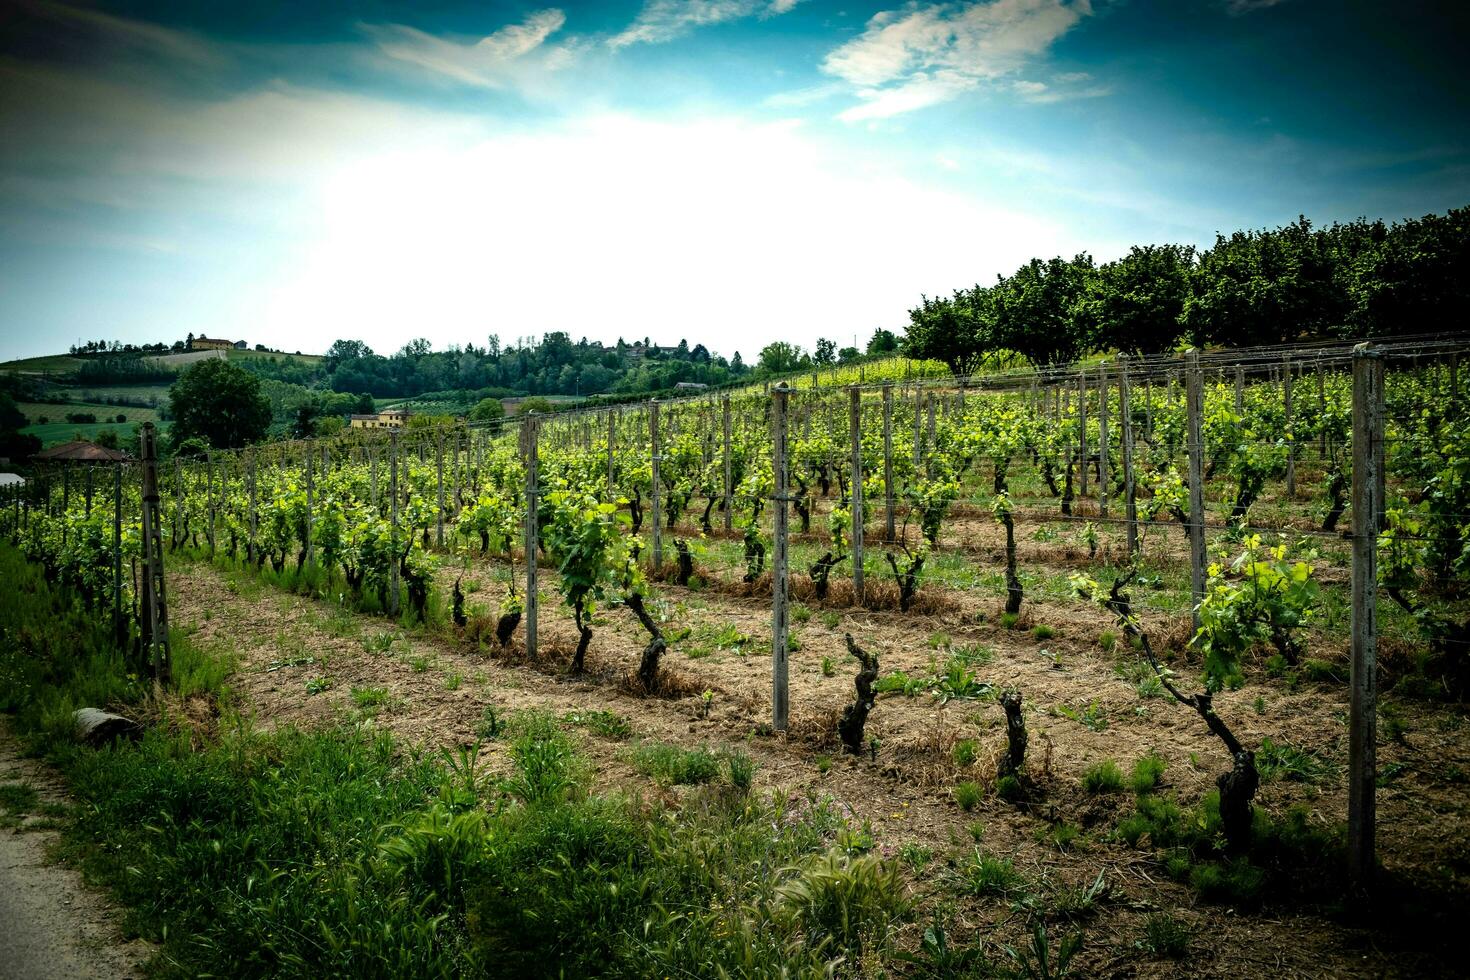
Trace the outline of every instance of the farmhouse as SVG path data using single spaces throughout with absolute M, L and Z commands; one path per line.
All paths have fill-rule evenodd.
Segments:
M 349 421 L 350 427 L 357 428 L 402 428 L 410 414 L 407 410 L 387 410 L 372 414 L 351 414 Z
M 221 339 L 202 337 L 193 338 L 191 349 L 196 351 L 203 350 L 227 350 L 233 348 L 243 347 L 244 341 L 237 342 Z

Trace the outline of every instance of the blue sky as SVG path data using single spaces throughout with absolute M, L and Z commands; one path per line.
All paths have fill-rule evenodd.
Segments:
M 1210 242 L 1217 231 L 1281 224 L 1303 213 L 1319 223 L 1365 216 L 1392 220 L 1470 204 L 1470 87 L 1460 82 L 1470 23 L 1464 4 L 1341 0 L 1005 0 L 855 4 L 838 0 L 641 0 L 593 4 L 404 3 L 64 4 L 24 0 L 0 15 L 0 356 L 47 354 L 83 339 L 172 340 L 192 332 L 311 352 L 350 336 L 386 353 L 421 335 L 439 347 L 567 329 L 576 337 L 681 339 L 750 357 L 772 339 L 862 341 L 878 326 L 900 329 L 917 297 L 991 279 L 1033 257 L 1087 251 L 1103 261 L 1147 241 Z

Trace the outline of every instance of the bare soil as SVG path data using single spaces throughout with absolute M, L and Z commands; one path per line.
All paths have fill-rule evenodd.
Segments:
M 1298 908 L 1268 899 L 1262 911 L 1204 904 L 1190 889 L 1167 879 L 1155 854 L 1108 840 L 1116 819 L 1132 810 L 1131 794 L 1089 796 L 1079 786 L 1083 771 L 1100 760 L 1115 759 L 1124 770 L 1151 751 L 1168 761 L 1164 790 L 1193 805 L 1229 762 L 1195 715 L 1164 699 L 1144 698 L 1118 672 L 1134 659 L 1125 643 L 1106 653 L 1098 639 L 1112 625 L 1104 614 L 1079 602 L 1027 604 L 1017 630 L 998 625 L 1001 596 L 929 586 L 929 616 L 850 606 L 851 586 L 835 580 L 829 608 L 813 600 L 800 578 L 793 585 L 800 648 L 790 655 L 791 728 L 784 734 L 769 733 L 770 603 L 757 586 L 656 587 L 655 612 L 674 641 L 663 662 L 675 696 L 645 697 L 629 681 L 647 637 L 626 609 L 600 610 L 584 676 L 566 672 L 577 637 L 570 612 L 557 604 L 554 573 L 543 570 L 539 657 L 525 661 L 520 631 L 506 651 L 476 625 L 493 614 L 504 592 L 505 569 L 477 558 L 441 568 L 434 588 L 445 597 L 461 575 L 472 619 L 470 631 L 409 631 L 308 598 L 288 595 L 205 565 L 176 562 L 171 569 L 171 619 L 203 641 L 233 648 L 242 656 L 233 686 L 241 706 L 261 726 L 336 724 L 348 720 L 381 726 L 416 744 L 459 750 L 476 745 L 489 771 L 504 770 L 504 746 L 475 736 L 484 712 L 613 710 L 629 719 L 636 738 L 690 744 L 739 744 L 759 762 L 759 790 L 827 795 L 871 829 L 886 854 L 910 842 L 932 847 L 938 859 L 912 886 L 957 906 L 962 941 L 984 936 L 1024 945 L 1024 920 L 1005 900 L 960 898 L 945 888 L 946 859 L 969 855 L 977 822 L 985 850 L 1010 858 L 1044 896 L 1106 875 L 1110 890 L 1097 912 L 1070 926 L 1086 934 L 1080 973 L 1091 976 L 1424 976 L 1457 973 L 1438 947 L 1449 939 L 1371 929 L 1337 912 Z M 1470 807 L 1466 806 L 1470 743 L 1463 707 L 1390 700 L 1405 731 L 1379 745 L 1378 850 L 1387 874 L 1463 897 L 1470 883 Z M 1031 738 L 1029 761 L 1039 795 L 1023 807 L 989 795 L 970 813 L 954 804 L 951 789 L 961 779 L 993 786 L 996 760 L 1005 742 L 1003 713 L 993 701 L 881 695 L 867 729 L 880 742 L 876 758 L 841 755 L 835 719 L 853 696 L 854 661 L 845 652 L 844 633 L 879 656 L 883 670 L 926 676 L 956 648 L 976 644 L 990 653 L 979 680 L 1022 691 Z M 1320 782 L 1266 781 L 1255 803 L 1274 815 L 1302 803 L 1316 823 L 1333 826 L 1344 820 L 1347 695 L 1342 683 L 1302 681 L 1293 691 L 1256 667 L 1244 689 L 1219 695 L 1216 708 L 1248 745 L 1267 737 L 1313 752 L 1329 767 Z M 628 743 L 585 734 L 582 740 L 600 788 L 659 792 L 630 766 Z M 1169 910 L 1192 928 L 1191 953 L 1182 961 L 1156 960 L 1137 946 L 1145 916 Z M 1192 674 L 1182 647 L 1188 620 L 1154 614 L 1148 623 L 1185 675 Z M 1077 848 L 1061 851 L 1039 836 L 1060 819 L 1085 831 Z M 1023 557 L 1059 575 L 1073 562 L 1057 548 L 1023 550 Z M 951 749 L 961 738 L 979 741 L 977 761 L 956 765 Z M 993 526 L 976 521 L 971 547 L 994 551 Z M 383 688 L 386 704 L 364 708 L 353 694 Z M 748 638 L 720 650 L 709 638 L 722 633 Z M 1060 714 L 1063 708 L 1102 720 L 1091 727 Z M 1342 659 L 1330 638 L 1310 655 Z M 1034 622 L 1055 630 L 1043 641 L 1024 630 Z M 700 692 L 714 694 L 706 717 Z

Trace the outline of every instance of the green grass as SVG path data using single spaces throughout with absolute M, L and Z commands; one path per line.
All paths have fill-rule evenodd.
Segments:
M 1081 781 L 1083 789 L 1091 795 L 1121 792 L 1124 786 L 1123 774 L 1115 761 L 1105 760 L 1090 767 L 1085 771 Z
M 1011 860 L 984 853 L 976 846 L 970 859 L 960 870 L 962 886 L 969 894 L 980 896 L 997 895 L 1004 896 L 1016 891 L 1022 886 L 1024 879 Z
M 584 710 L 566 713 L 562 718 L 563 723 L 582 727 L 604 738 L 622 740 L 629 738 L 632 733 L 632 728 L 627 718 L 615 712 L 604 710 Z
M 984 791 L 981 785 L 973 781 L 962 781 L 953 788 L 952 793 L 955 802 L 962 810 L 967 811 L 973 810 L 983 799 Z
M 17 630 L 0 649 L 0 697 L 29 741 L 61 768 L 79 801 L 60 850 L 125 908 L 124 929 L 160 947 L 149 974 L 166 978 L 199 976 L 702 976 L 721 965 L 739 965 L 751 975 L 829 975 L 838 968 L 883 971 L 888 938 L 908 909 L 894 864 L 828 847 L 851 836 L 828 802 L 814 798 L 789 802 L 715 791 L 699 805 L 673 808 L 585 793 L 586 763 L 559 722 L 545 715 L 518 715 L 511 725 L 510 776 L 499 782 L 478 770 L 475 751 L 428 753 L 362 726 L 262 732 L 231 716 L 208 735 L 171 722 L 103 752 L 74 744 L 70 713 L 77 703 L 130 704 L 146 696 L 125 659 L 106 647 L 105 631 L 1 544 L 0 572 L 12 586 L 0 595 L 0 621 Z M 703 752 L 679 765 L 706 773 L 713 758 L 735 787 L 749 787 L 755 766 L 744 754 Z M 33 807 L 30 787 L 5 783 L 0 796 L 4 809 Z M 354 702 L 381 704 L 382 692 L 359 687 Z M 196 664 L 194 684 L 219 676 Z
M 634 750 L 633 761 L 635 769 L 665 785 L 684 785 L 706 783 L 718 778 L 720 771 L 720 759 L 716 753 L 706 748 L 687 749 L 674 745 L 659 743 L 643 743 Z
M 96 415 L 99 423 L 114 421 L 118 414 L 126 415 L 128 424 L 147 421 L 159 422 L 159 412 L 154 408 L 107 404 L 102 402 L 79 399 L 65 403 L 29 402 L 17 402 L 17 406 L 26 416 L 29 423 L 38 424 L 41 417 L 47 418 L 49 423 L 64 422 L 67 413 L 91 413 Z
M 63 422 L 50 422 L 46 425 L 29 425 L 20 430 L 24 434 L 34 435 L 41 440 L 44 449 L 77 439 L 95 441 L 100 433 L 107 431 L 115 433 L 120 441 L 130 438 L 135 424 L 131 421 L 124 423 L 105 423 L 77 424 Z M 156 425 L 161 435 L 166 434 L 170 423 L 160 422 Z
M 1151 752 L 1135 761 L 1129 780 L 1129 788 L 1136 794 L 1143 794 L 1151 792 L 1159 786 L 1167 766 L 1163 758 Z
M 13 372 L 63 374 L 74 372 L 85 362 L 81 359 L 68 355 L 48 355 L 0 362 L 0 372 Z
M 351 688 L 350 693 L 352 700 L 357 707 L 363 709 L 377 708 L 387 704 L 390 696 L 386 687 L 380 687 L 369 686 Z

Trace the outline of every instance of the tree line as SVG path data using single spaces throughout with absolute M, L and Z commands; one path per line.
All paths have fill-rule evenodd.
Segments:
M 1037 366 L 1061 366 L 1100 349 L 1148 356 L 1187 345 L 1261 346 L 1327 338 L 1399 336 L 1462 329 L 1470 306 L 1470 207 L 1391 224 L 1363 219 L 1315 229 L 1307 217 L 1277 228 L 1218 235 L 1210 248 L 1171 244 L 1134 246 L 1125 257 L 1098 265 L 1089 254 L 1033 260 L 993 284 L 955 290 L 951 297 L 924 297 L 911 312 L 903 347 L 909 356 L 942 361 L 957 374 L 972 374 L 984 364 L 1018 356 Z

